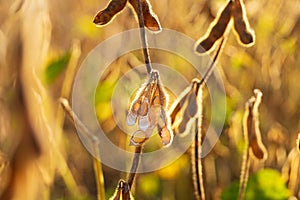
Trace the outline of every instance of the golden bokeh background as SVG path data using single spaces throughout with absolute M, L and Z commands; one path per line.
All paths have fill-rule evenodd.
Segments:
M 58 101 L 61 95 L 68 98 L 71 90 L 72 76 L 88 54 L 96 45 L 116 34 L 138 26 L 135 14 L 129 5 L 105 27 L 97 27 L 92 23 L 94 15 L 107 5 L 108 1 L 90 0 L 81 1 L 37 0 L 0 0 L 0 198 L 5 199 L 97 199 L 97 190 L 91 155 L 85 149 L 80 141 L 70 120 L 64 120 L 64 115 Z M 283 199 L 293 196 L 300 199 L 300 175 L 299 166 L 300 154 L 295 151 L 297 137 L 300 127 L 300 83 L 300 53 L 300 0 L 283 1 L 279 0 L 245 0 L 245 6 L 251 28 L 255 31 L 256 39 L 254 46 L 247 48 L 240 45 L 233 31 L 229 33 L 228 38 L 218 61 L 218 68 L 221 73 L 225 86 L 227 103 L 227 111 L 225 125 L 220 139 L 212 151 L 203 160 L 205 186 L 207 199 L 220 199 L 225 190 L 239 180 L 244 144 L 242 129 L 242 123 L 245 102 L 252 96 L 253 89 L 258 88 L 263 92 L 263 99 L 260 108 L 260 127 L 263 141 L 268 151 L 268 159 L 264 162 L 253 160 L 249 174 L 255 174 L 261 170 L 271 168 L 274 175 L 266 175 L 261 178 L 267 183 L 278 180 L 277 191 L 282 191 Z M 172 29 L 185 34 L 196 40 L 205 34 L 210 24 L 220 9 L 226 4 L 225 0 L 151 1 L 152 7 L 159 19 L 163 28 Z M 151 200 L 158 199 L 169 200 L 194 199 L 190 157 L 188 151 L 171 165 L 163 169 L 154 172 L 138 175 L 132 192 L 136 199 Z M 127 147 L 129 139 L 114 125 L 110 106 L 110 97 L 116 83 L 121 76 L 133 67 L 142 64 L 142 54 L 138 50 L 116 60 L 108 69 L 96 97 L 96 112 L 103 129 L 107 131 L 110 139 L 120 146 Z M 125 179 L 127 175 L 103 165 L 103 170 L 107 200 L 113 194 L 119 179 Z M 154 50 L 149 52 L 154 62 L 166 64 L 180 70 L 185 69 L 188 63 L 165 52 Z M 207 122 L 204 114 L 204 129 Z M 194 73 L 190 72 L 191 80 Z

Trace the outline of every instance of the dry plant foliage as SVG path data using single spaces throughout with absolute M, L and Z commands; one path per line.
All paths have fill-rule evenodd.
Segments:
M 43 84 L 39 75 L 49 54 L 52 29 L 50 14 L 47 1 L 34 1 L 25 0 L 16 2 L 11 8 L 9 17 L 1 19 L 6 23 L 0 25 L 0 108 L 1 112 L 0 121 L 0 197 L 4 199 L 44 199 L 50 198 L 56 175 L 61 176 L 68 190 L 75 197 L 80 196 L 81 192 L 72 174 L 60 144 L 63 131 L 63 114 L 61 108 L 53 109 L 57 102 L 53 102 L 47 87 Z M 205 119 L 202 115 L 203 103 L 202 91 L 205 83 L 211 74 L 223 43 L 228 37 L 227 33 L 232 27 L 240 45 L 249 47 L 255 44 L 255 35 L 249 24 L 245 7 L 243 0 L 228 0 L 226 5 L 221 9 L 204 36 L 199 39 L 195 45 L 196 53 L 210 53 L 219 41 L 221 41 L 212 65 L 208 67 L 207 71 L 202 80 L 195 78 L 168 110 L 168 95 L 160 79 L 158 70 L 152 70 L 144 27 L 154 32 L 161 31 L 161 25 L 148 0 L 128 0 L 128 2 L 136 14 L 141 30 L 142 47 L 148 74 L 148 78 L 140 88 L 130 106 L 126 120 L 127 124 L 131 126 L 138 124 L 138 130 L 133 133 L 129 143 L 135 148 L 131 169 L 126 181 L 120 179 L 111 200 L 133 200 L 132 189 L 143 148 L 155 129 L 156 129 L 165 148 L 171 145 L 174 137 L 195 133 L 195 139 L 191 148 L 191 165 L 193 182 L 196 200 L 219 198 L 212 195 L 223 188 L 217 184 L 220 178 L 218 169 L 223 170 L 222 166 L 216 164 L 219 149 L 212 153 L 214 158 L 208 161 L 210 169 L 206 170 L 202 163 L 201 155 L 202 147 L 202 133 L 205 129 Z M 266 165 L 276 168 L 282 167 L 282 176 L 288 188 L 295 197 L 300 197 L 300 132 L 296 141 L 296 145 L 293 137 L 293 148 L 289 151 L 282 137 L 274 139 L 280 147 L 272 152 L 268 146 L 268 152 L 260 134 L 258 108 L 261 104 L 262 94 L 261 90 L 254 90 L 254 95 L 247 101 L 242 125 L 246 146 L 240 176 L 240 188 L 239 199 L 244 199 L 250 168 L 250 164 L 254 171 L 261 167 L 268 158 Z M 265 55 L 265 49 L 260 46 L 247 55 L 252 64 L 263 63 L 262 77 L 270 76 L 272 80 L 271 88 L 278 83 L 278 91 L 282 86 L 281 75 L 284 70 L 280 67 L 292 60 L 292 52 L 297 48 L 290 44 L 299 43 L 291 40 L 281 46 L 271 46 Z M 79 124 L 79 129 L 91 139 L 95 149 L 97 149 L 97 139 L 85 126 L 73 111 L 67 100 L 75 70 L 81 53 L 77 44 L 72 56 L 66 75 L 62 89 L 60 102 L 64 110 L 72 120 Z M 111 0 L 104 9 L 98 12 L 92 21 L 97 25 L 103 26 L 110 23 L 126 6 L 127 0 Z M 94 159 L 95 173 L 98 199 L 105 199 L 104 182 L 100 160 Z M 186 22 L 196 20 L 195 7 L 191 6 L 186 2 L 178 2 L 183 7 L 187 5 L 190 15 L 186 17 L 181 15 L 181 8 L 175 11 L 176 16 L 179 12 L 180 23 L 185 24 L 184 28 L 190 28 Z M 300 18 L 290 19 L 287 12 L 287 19 L 295 25 L 287 25 L 279 35 L 298 35 Z M 269 70 L 270 62 L 265 57 L 277 57 L 281 59 L 275 59 L 279 68 Z M 227 84 L 229 96 L 242 93 L 228 82 Z M 238 176 L 233 168 L 228 176 L 230 181 Z M 214 178 L 207 179 L 205 172 L 210 171 L 217 168 L 213 175 L 206 174 Z M 235 157 L 230 155 L 226 164 L 232 166 L 231 160 Z M 265 58 L 256 60 L 256 56 L 261 54 Z M 284 88 L 284 92 L 294 94 L 294 90 L 290 91 Z M 291 83 L 299 77 L 289 77 Z M 163 7 L 161 11 L 173 11 Z M 271 97 L 266 90 L 263 94 Z M 214 180 L 212 184 L 204 180 Z M 174 6 L 174 2 L 170 2 L 170 7 Z M 166 16 L 166 21 L 173 20 Z M 204 192 L 205 185 L 209 190 Z M 285 55 L 280 51 L 288 51 Z M 202 7 L 207 8 L 207 3 Z

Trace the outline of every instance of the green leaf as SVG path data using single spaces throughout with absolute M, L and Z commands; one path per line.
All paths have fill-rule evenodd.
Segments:
M 254 174 L 251 175 L 248 182 L 245 194 L 245 200 L 253 200 L 257 199 L 264 200 L 286 200 L 290 197 L 290 192 L 285 185 L 285 183 L 278 171 L 271 169 L 263 169 Z M 225 200 L 238 199 L 239 186 L 239 182 L 235 180 L 229 187 L 224 190 L 220 199 Z
M 51 84 L 63 71 L 66 68 L 71 56 L 70 52 L 67 52 L 58 58 L 51 61 L 48 65 L 45 71 L 45 79 L 47 84 Z

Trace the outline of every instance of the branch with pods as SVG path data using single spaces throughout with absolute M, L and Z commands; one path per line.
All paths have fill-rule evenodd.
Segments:
M 160 79 L 159 71 L 152 68 L 149 53 L 145 31 L 145 27 L 154 32 L 161 32 L 161 26 L 157 16 L 153 11 L 150 2 L 146 0 L 128 0 L 129 3 L 137 15 L 139 24 L 141 43 L 146 69 L 148 74 L 148 78 L 140 88 L 130 106 L 126 120 L 128 125 L 131 126 L 138 123 L 139 130 L 135 131 L 130 140 L 130 145 L 136 146 L 135 153 L 133 158 L 131 170 L 126 181 L 120 179 L 115 193 L 111 199 L 132 199 L 131 190 L 139 163 L 144 144 L 148 141 L 155 127 L 157 129 L 163 145 L 167 147 L 171 144 L 173 139 L 177 134 L 181 135 L 195 130 L 196 136 L 192 149 L 192 167 L 195 193 L 196 199 L 205 199 L 205 194 L 203 184 L 201 158 L 202 103 L 202 89 L 213 70 L 217 59 L 225 43 L 229 28 L 233 22 L 233 28 L 240 44 L 247 47 L 252 46 L 255 42 L 255 37 L 254 32 L 250 27 L 242 0 L 229 0 L 228 2 L 213 22 L 205 35 L 199 39 L 195 45 L 195 51 L 200 54 L 205 53 L 210 53 L 219 41 L 219 46 L 214 57 L 212 62 L 201 80 L 196 78 L 192 80 L 190 86 L 182 93 L 174 104 L 168 110 L 168 96 Z M 111 0 L 105 8 L 97 13 L 93 21 L 97 25 L 103 26 L 107 24 L 119 13 L 125 8 L 127 1 L 125 0 Z M 191 130 L 191 124 L 194 124 L 195 129 Z

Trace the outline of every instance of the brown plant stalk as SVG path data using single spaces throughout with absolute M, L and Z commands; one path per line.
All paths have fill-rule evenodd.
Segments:
M 131 188 L 133 183 L 136 175 L 136 173 L 139 163 L 142 151 L 142 145 L 135 147 L 135 153 L 133 159 L 131 168 L 130 173 L 128 176 L 127 181 L 128 184 L 131 190 Z
M 72 109 L 70 105 L 68 100 L 64 98 L 60 98 L 59 100 L 64 110 L 67 114 L 74 126 L 78 129 L 80 133 L 84 134 L 89 139 L 93 146 L 94 154 L 95 152 L 95 157 L 93 157 L 93 162 L 96 179 L 97 189 L 97 196 L 98 200 L 102 200 L 105 199 L 104 180 L 104 179 L 100 158 L 100 154 L 98 148 L 98 140 L 79 118 L 78 117 Z
M 144 58 L 144 60 L 148 74 L 150 74 L 152 70 L 151 62 L 149 54 L 149 52 L 146 35 L 145 30 L 144 18 L 143 11 L 142 7 L 141 0 L 136 0 L 138 9 L 138 17 L 140 32 L 140 34 L 142 46 Z
M 196 118 L 195 123 L 195 139 L 192 148 L 192 154 L 191 158 L 192 162 L 193 184 L 194 186 L 195 196 L 197 200 L 204 200 L 205 198 L 205 193 L 203 175 L 202 169 L 201 152 L 202 146 L 201 141 L 202 143 L 201 139 L 202 133 L 201 135 L 202 125 L 202 118 L 200 115 L 202 115 L 202 109 L 201 109 L 199 117 L 200 118 Z
M 191 153 L 192 169 L 193 179 L 193 183 L 195 194 L 196 199 L 205 200 L 205 194 L 203 176 L 202 169 L 201 154 L 201 150 L 202 146 L 201 141 L 202 133 L 201 135 L 202 125 L 202 92 L 203 88 L 211 74 L 215 66 L 216 61 L 220 54 L 222 48 L 224 44 L 224 36 L 220 43 L 216 53 L 213 59 L 201 80 L 196 79 L 198 78 L 193 79 L 191 85 L 183 92 L 175 103 L 171 107 L 169 116 L 170 115 L 173 132 L 174 134 L 178 134 L 189 133 L 188 124 L 194 120 L 195 120 L 195 140 L 192 146 Z M 179 121 L 178 118 L 180 111 L 183 116 Z
M 145 30 L 144 18 L 142 4 L 141 5 L 141 0 L 136 0 L 138 10 L 137 15 L 138 13 L 138 18 L 140 31 L 140 35 L 143 52 L 145 65 L 146 65 L 147 72 L 150 76 L 151 75 L 152 69 L 149 53 L 147 41 Z M 123 191 L 122 194 L 126 194 L 126 199 L 130 199 L 130 191 L 132 187 L 136 174 L 140 160 L 141 155 L 144 142 L 141 142 L 141 143 L 135 146 L 135 153 L 132 162 L 131 169 L 126 182 L 123 183 L 126 187 L 128 186 L 129 191 Z M 111 198 L 116 199 L 119 197 L 115 195 L 119 193 L 118 192 Z M 148 113 L 148 108 L 141 107 L 143 111 L 144 110 L 146 109 Z
M 205 193 L 203 175 L 202 168 L 201 153 L 202 147 L 202 143 L 201 139 L 202 135 L 201 131 L 202 131 L 202 99 L 202 90 L 204 85 L 207 81 L 211 74 L 214 68 L 217 59 L 220 54 L 222 48 L 224 44 L 224 38 L 222 38 L 216 53 L 210 65 L 202 78 L 198 84 L 199 86 L 199 91 L 197 95 L 199 96 L 198 106 L 199 112 L 198 110 L 198 115 L 195 121 L 195 140 L 194 145 L 192 149 L 192 159 L 193 167 L 192 165 L 193 177 L 193 181 L 196 199 L 203 200 L 205 200 Z

